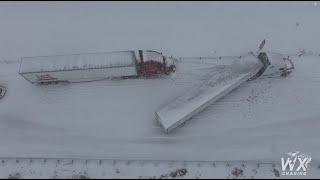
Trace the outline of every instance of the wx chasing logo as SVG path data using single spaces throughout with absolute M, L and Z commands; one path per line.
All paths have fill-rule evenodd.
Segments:
M 294 152 L 290 152 L 286 154 L 288 155 L 287 159 L 281 158 L 282 171 L 282 175 L 302 175 L 306 175 L 308 166 L 311 161 L 311 156 L 303 154 L 302 154 L 298 151 Z M 297 163 L 298 161 L 299 163 L 299 164 Z M 289 170 L 289 171 L 287 170 L 288 168 Z

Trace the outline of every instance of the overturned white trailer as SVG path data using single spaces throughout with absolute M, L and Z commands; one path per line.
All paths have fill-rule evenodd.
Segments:
M 248 55 L 236 61 L 232 64 L 222 69 L 220 68 L 212 68 L 210 74 L 205 75 L 210 77 L 207 80 L 193 87 L 183 94 L 159 109 L 155 113 L 156 118 L 166 133 L 170 132 L 174 129 L 183 124 L 193 116 L 203 110 L 209 105 L 213 103 L 229 93 L 240 85 L 244 82 L 250 79 L 255 78 L 261 75 L 270 64 L 268 59 L 260 60 L 254 55 Z

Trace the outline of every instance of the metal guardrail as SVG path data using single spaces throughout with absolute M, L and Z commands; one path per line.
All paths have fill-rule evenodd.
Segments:
M 183 57 L 183 56 L 175 58 L 178 60 L 187 59 L 197 59 L 202 60 L 217 59 L 234 58 L 239 58 L 245 57 L 251 53 L 249 52 L 247 53 L 246 53 L 238 55 L 233 55 L 215 56 L 195 56 Z M 268 53 L 283 55 L 283 56 L 298 57 L 311 55 L 316 56 L 320 56 L 320 52 L 312 52 L 312 54 L 311 54 L 307 52 L 306 53 L 301 55 L 302 54 L 296 53 L 283 53 L 275 51 L 265 51 Z
M 155 163 L 162 163 L 177 164 L 190 163 L 211 164 L 215 164 L 216 163 L 229 165 L 235 163 L 242 163 L 259 164 L 257 165 L 266 164 L 273 165 L 281 163 L 279 162 L 281 161 L 263 160 L 264 159 L 258 160 L 227 160 L 223 161 L 223 160 L 210 161 L 185 160 L 151 160 L 131 159 L 118 159 L 98 158 L 75 158 L 77 157 L 72 158 L 68 158 L 48 157 L 49 158 L 41 157 L 0 157 L 0 163 L 4 163 L 7 161 L 16 161 L 14 162 L 19 163 L 22 161 L 27 161 L 31 162 L 35 160 L 46 162 L 50 160 L 51 161 L 61 162 L 64 161 L 81 161 L 85 162 L 92 161 L 96 161 L 100 164 L 104 162 L 114 162 L 112 163 L 121 162 L 134 162 Z

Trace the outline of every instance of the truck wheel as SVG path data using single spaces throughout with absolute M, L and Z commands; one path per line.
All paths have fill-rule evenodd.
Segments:
M 171 65 L 170 67 L 170 71 L 173 72 L 177 71 L 176 70 L 176 66 L 175 65 Z

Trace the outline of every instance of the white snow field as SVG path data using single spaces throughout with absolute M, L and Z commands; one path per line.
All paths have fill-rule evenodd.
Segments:
M 280 172 L 281 159 L 288 151 L 300 151 L 312 157 L 312 164 L 307 177 L 319 177 L 320 95 L 320 56 L 315 52 L 320 52 L 318 39 L 320 10 L 319 3 L 311 2 L 201 2 L 127 2 L 123 3 L 109 2 L 53 2 L 0 2 L 0 85 L 7 88 L 6 94 L 0 101 L 0 161 L 0 177 L 6 177 L 15 172 L 21 173 L 22 177 L 68 177 L 72 174 L 88 172 L 90 177 L 158 177 L 162 174 L 183 167 L 188 169 L 187 177 L 231 177 L 230 172 L 233 166 L 225 166 L 225 162 L 237 162 L 233 165 L 239 167 L 243 161 L 252 163 L 245 163 L 250 177 L 276 177 L 271 165 L 274 164 Z M 110 80 L 81 83 L 61 84 L 44 86 L 31 84 L 18 74 L 20 57 L 112 51 L 132 50 L 153 49 L 177 57 L 182 57 L 177 64 L 177 72 L 168 77 L 156 79 Z M 307 51 L 308 55 L 292 58 L 295 64 L 295 70 L 286 78 L 271 78 L 262 76 L 256 80 L 245 83 L 217 102 L 195 116 L 182 127 L 169 134 L 165 134 L 155 119 L 154 112 L 196 84 L 206 80 L 206 75 L 215 68 L 225 68 L 226 62 L 235 61 L 236 57 L 199 59 L 199 56 L 207 56 L 242 55 L 255 49 L 263 38 L 266 38 L 266 50 L 286 54 L 295 53 L 302 49 Z M 71 167 L 58 167 L 54 158 L 65 159 L 80 159 Z M 141 166 L 136 164 L 140 162 L 159 161 L 159 166 Z M 266 168 L 255 171 L 256 162 L 269 162 Z M 210 164 L 210 168 L 200 167 L 191 163 L 205 161 Z M 106 160 L 101 171 L 96 167 L 101 159 Z M 41 166 L 42 159 L 53 158 L 45 165 Z M 82 167 L 82 160 L 89 159 L 88 165 Z M 125 164 L 114 165 L 112 160 L 118 160 Z M 212 162 L 220 162 L 224 165 L 213 167 Z M 30 165 L 29 158 L 40 158 Z M 26 158 L 29 160 L 16 162 L 15 158 Z M 184 167 L 180 162 L 191 162 Z M 126 166 L 127 161 L 133 166 Z M 38 172 L 40 166 L 44 171 Z M 176 164 L 169 163 L 177 160 Z M 52 166 L 56 167 L 52 173 Z

